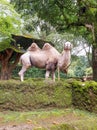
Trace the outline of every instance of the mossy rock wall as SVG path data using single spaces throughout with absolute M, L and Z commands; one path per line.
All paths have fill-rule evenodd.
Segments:
M 36 109 L 53 107 L 60 108 L 65 107 L 63 108 L 70 107 L 72 103 L 71 104 L 72 98 L 71 89 L 69 84 L 64 82 L 58 82 L 54 83 L 50 81 L 46 82 L 45 80 L 38 79 L 36 80 L 30 80 L 22 82 L 18 81 L 18 80 L 0 81 L 0 110 L 12 110 L 16 111 L 23 110 L 31 110 Z
M 88 110 L 88 111 L 97 113 L 97 82 L 92 81 L 84 82 L 79 81 L 72 79 L 74 80 L 65 80 L 57 81 L 54 83 L 50 81 L 46 81 L 43 79 L 42 79 L 36 78 L 38 79 L 33 79 L 25 80 L 24 82 L 20 82 L 18 79 L 16 80 L 0 81 L 0 110 L 10 110 L 19 111 L 24 110 L 22 111 L 29 110 L 44 108 L 63 108 L 72 107 L 72 106 L 79 109 Z
M 78 81 L 73 81 L 72 84 L 72 102 L 73 106 L 79 109 L 88 110 L 88 111 L 97 113 L 97 82 L 93 81 L 82 82 Z

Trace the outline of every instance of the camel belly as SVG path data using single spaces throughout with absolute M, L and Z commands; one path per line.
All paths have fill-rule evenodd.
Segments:
M 36 57 L 38 58 L 32 58 L 31 56 L 31 65 L 38 68 L 45 68 L 46 64 L 46 60 L 45 60 L 41 58 Z

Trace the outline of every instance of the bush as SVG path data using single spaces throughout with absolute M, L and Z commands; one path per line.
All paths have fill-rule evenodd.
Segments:
M 30 68 L 25 72 L 25 76 L 23 77 L 28 77 L 37 78 L 41 77 L 44 78 L 45 76 L 45 70 L 43 69 L 41 69 L 33 67 L 31 68 Z M 12 77 L 19 77 L 19 75 L 18 74 L 22 67 L 23 66 L 17 66 L 13 71 L 12 75 L 14 76 Z
M 45 69 L 41 69 L 34 67 L 29 68 L 25 73 L 25 76 L 23 77 L 30 78 L 28 77 L 33 78 L 44 78 L 45 76 L 45 71 L 46 73 Z M 12 75 L 14 76 L 12 77 L 19 77 L 19 75 L 18 74 L 22 67 L 23 66 L 19 66 L 19 64 L 13 71 Z M 61 78 L 65 78 L 68 76 L 64 73 L 60 72 L 60 76 Z M 57 74 L 58 76 L 57 70 L 55 74 L 56 76 L 57 77 L 58 77 Z

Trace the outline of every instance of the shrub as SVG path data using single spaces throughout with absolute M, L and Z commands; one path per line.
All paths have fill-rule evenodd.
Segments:
M 25 76 L 23 77 L 30 78 L 28 77 L 33 78 L 44 78 L 45 76 L 45 71 L 46 73 L 45 69 L 41 69 L 34 67 L 29 68 L 25 73 Z M 13 77 L 19 77 L 18 73 L 21 69 L 22 67 L 23 66 L 19 65 L 13 70 L 12 76 L 13 74 Z M 67 75 L 61 72 L 60 73 L 60 77 L 62 78 L 66 78 L 67 76 Z M 55 73 L 56 77 L 58 77 L 57 74 L 58 76 L 57 70 Z

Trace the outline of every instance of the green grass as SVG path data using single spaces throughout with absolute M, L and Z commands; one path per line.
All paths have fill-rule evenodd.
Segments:
M 34 127 L 36 130 L 40 129 L 41 130 L 49 128 L 51 130 L 97 130 L 97 115 L 95 114 L 84 111 L 83 111 L 76 109 L 77 110 L 70 108 L 72 109 L 44 109 L 46 110 L 42 109 L 36 111 L 20 112 L 14 112 L 10 111 L 0 112 L 0 126 L 1 124 L 5 125 L 6 123 L 6 125 L 11 123 L 12 124 L 18 124 L 25 123 L 29 124 L 29 123 L 34 125 Z

